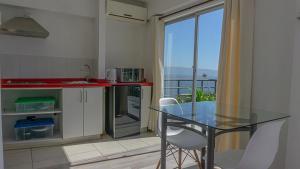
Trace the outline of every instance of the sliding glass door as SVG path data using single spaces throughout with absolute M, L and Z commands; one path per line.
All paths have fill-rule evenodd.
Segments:
M 218 8 L 212 10 L 206 11 L 199 15 L 198 20 L 198 41 L 197 50 L 198 54 L 197 65 L 197 74 L 196 79 L 197 83 L 196 94 L 196 101 L 214 101 L 216 98 L 216 90 L 218 75 L 218 70 L 220 51 L 221 40 L 222 28 L 223 12 L 223 8 Z
M 179 97 L 184 96 L 192 96 L 192 90 L 193 70 L 194 60 L 194 55 L 195 43 L 194 45 L 195 37 L 195 28 L 196 18 L 192 17 L 172 23 L 167 24 L 165 27 L 165 39 L 164 62 L 164 79 L 165 79 L 164 83 L 165 88 L 164 92 L 164 96 L 173 98 L 180 99 Z
M 203 11 L 188 18 L 181 19 L 177 21 L 174 21 L 165 25 L 165 41 L 164 64 L 164 74 L 165 82 L 164 97 L 176 98 L 180 103 L 191 102 L 194 98 L 197 102 L 206 101 L 215 101 L 216 97 L 216 88 L 218 76 L 218 68 L 220 51 L 223 15 L 223 7 L 221 6 L 215 8 Z

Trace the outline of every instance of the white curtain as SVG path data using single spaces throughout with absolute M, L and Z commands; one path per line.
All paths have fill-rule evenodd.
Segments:
M 223 30 L 221 50 L 220 56 L 219 71 L 217 89 L 217 110 L 219 114 L 225 115 L 231 117 L 239 117 L 241 109 L 245 110 L 250 112 L 251 108 L 252 64 L 253 52 L 253 42 L 254 20 L 254 0 L 225 0 L 224 9 L 224 15 Z M 217 140 L 216 145 L 217 150 L 222 151 L 229 149 L 239 149 L 243 143 L 240 133 L 233 133 L 220 136 Z
M 153 63 L 153 89 L 151 106 L 156 107 L 160 106 L 159 105 L 159 100 L 163 95 L 163 86 L 164 82 L 163 78 L 164 72 L 163 60 L 164 42 L 164 22 L 160 20 L 159 21 L 159 16 L 152 16 L 150 22 L 150 38 L 149 40 L 151 44 L 148 46 L 150 47 L 152 52 L 153 52 L 152 55 L 154 59 L 152 65 Z M 156 131 L 157 128 L 158 114 L 156 111 L 151 110 L 149 118 L 148 127 L 149 130 Z

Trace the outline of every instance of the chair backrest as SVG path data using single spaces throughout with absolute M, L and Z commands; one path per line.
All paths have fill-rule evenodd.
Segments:
M 280 132 L 283 125 L 285 121 L 281 120 L 282 121 L 278 121 L 270 122 L 265 124 L 259 128 L 257 130 L 252 137 L 249 142 L 242 158 L 237 167 L 237 169 L 269 169 L 269 168 L 272 164 L 276 156 L 279 146 Z
M 179 112 L 183 113 L 183 111 L 177 100 L 173 98 L 161 98 L 159 101 L 160 110 L 161 108 L 162 110 L 164 106 L 173 105 L 179 105 L 177 106 L 175 107 L 179 109 L 175 111 L 181 111 Z M 184 129 L 179 128 L 175 127 L 167 127 L 167 136 L 176 135 L 182 132 Z M 158 133 L 160 137 L 161 129 L 161 121 L 162 123 L 161 113 L 159 113 L 158 122 Z

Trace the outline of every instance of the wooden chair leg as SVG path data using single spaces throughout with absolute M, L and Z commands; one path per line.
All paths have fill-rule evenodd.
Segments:
M 182 148 L 179 148 L 178 154 L 179 152 L 178 156 L 179 154 L 178 163 L 178 169 L 182 169 Z
M 159 160 L 156 168 L 157 169 L 161 168 L 160 167 L 161 160 Z
M 199 169 L 203 169 L 201 163 L 199 159 L 199 157 L 196 150 L 193 150 L 196 160 L 196 161 L 198 165 Z
M 206 148 L 202 148 L 201 151 L 201 163 L 202 169 L 205 169 L 205 164 L 206 166 L 204 158 L 206 154 Z

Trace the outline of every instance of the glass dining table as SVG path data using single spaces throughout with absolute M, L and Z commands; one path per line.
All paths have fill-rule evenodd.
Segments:
M 217 109 L 216 102 L 212 101 L 204 101 L 202 102 L 193 102 L 163 106 L 159 107 L 151 107 L 149 108 L 155 111 L 160 112 L 161 118 L 161 169 L 166 169 L 166 155 L 167 143 L 166 139 L 167 127 L 172 126 L 176 127 L 180 127 L 196 131 L 195 129 L 200 127 L 203 130 L 198 134 L 204 134 L 207 139 L 206 169 L 214 169 L 214 160 L 215 138 L 219 135 L 231 132 L 249 131 L 250 136 L 255 132 L 258 125 L 269 122 L 277 120 L 284 119 L 289 117 L 289 115 L 283 113 L 273 112 L 251 108 L 232 106 L 219 104 L 219 106 L 226 110 L 226 112 L 223 112 Z

